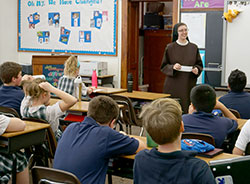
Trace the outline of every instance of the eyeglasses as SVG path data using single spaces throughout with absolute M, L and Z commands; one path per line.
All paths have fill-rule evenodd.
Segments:
M 190 30 L 188 29 L 180 29 L 182 30 L 178 30 L 178 32 L 188 32 Z

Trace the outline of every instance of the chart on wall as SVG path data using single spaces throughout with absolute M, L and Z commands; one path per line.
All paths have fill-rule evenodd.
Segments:
M 58 53 L 71 53 L 105 55 L 117 55 L 117 0 L 18 0 L 18 50 L 21 51 L 47 52 Z

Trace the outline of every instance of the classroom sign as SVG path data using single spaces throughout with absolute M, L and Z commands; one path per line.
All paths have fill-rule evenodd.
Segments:
M 181 0 L 181 8 L 192 8 L 190 9 L 197 8 L 224 8 L 224 0 Z
M 117 0 L 18 0 L 18 50 L 21 51 L 47 52 L 60 53 L 95 54 L 100 55 L 117 55 Z

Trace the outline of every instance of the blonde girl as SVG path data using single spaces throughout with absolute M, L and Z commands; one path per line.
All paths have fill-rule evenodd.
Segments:
M 59 79 L 58 84 L 58 89 L 59 89 L 76 97 L 78 97 L 79 89 L 78 85 L 79 84 L 75 83 L 75 80 L 79 74 L 80 64 L 76 57 L 72 55 L 65 61 L 64 68 L 64 75 Z M 91 94 L 93 92 L 93 88 L 89 88 L 85 86 L 85 85 L 82 81 L 82 96 L 85 97 L 86 97 L 87 94 Z
M 43 119 L 49 122 L 53 131 L 54 131 L 55 135 L 57 139 L 60 138 L 61 131 L 58 129 L 59 123 L 59 117 L 63 115 L 68 109 L 76 103 L 77 99 L 69 94 L 66 93 L 54 87 L 49 83 L 45 80 L 40 78 L 37 78 L 27 84 L 25 90 L 25 96 L 21 104 L 21 109 L 20 107 L 22 117 L 31 117 L 36 118 Z M 51 106 L 49 105 L 50 97 L 50 93 L 53 93 L 57 95 L 57 96 L 62 99 L 55 104 Z

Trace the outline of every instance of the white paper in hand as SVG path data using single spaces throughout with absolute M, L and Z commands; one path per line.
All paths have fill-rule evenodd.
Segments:
M 187 72 L 192 72 L 192 68 L 194 67 L 190 66 L 184 66 L 182 65 L 180 70 L 178 71 Z

